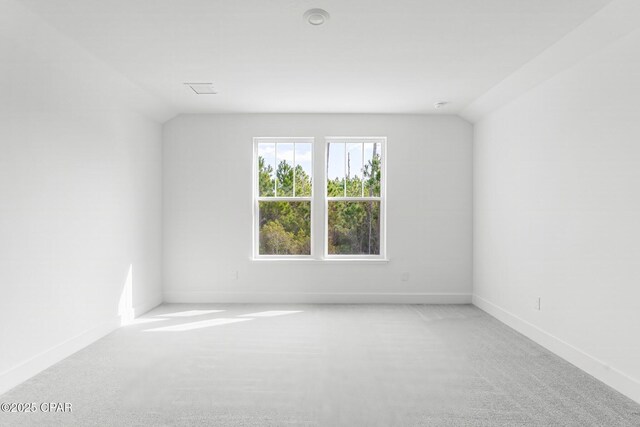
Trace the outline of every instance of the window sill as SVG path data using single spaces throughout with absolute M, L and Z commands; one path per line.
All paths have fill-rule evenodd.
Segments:
M 254 258 L 249 259 L 253 262 L 264 263 L 298 263 L 321 264 L 386 264 L 391 261 L 387 258 Z

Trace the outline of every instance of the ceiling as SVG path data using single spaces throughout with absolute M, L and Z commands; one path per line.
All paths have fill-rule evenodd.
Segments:
M 57 29 L 163 102 L 176 113 L 239 112 L 431 113 L 457 114 L 472 102 L 554 44 L 612 0 L 226 0 L 21 0 L 23 4 Z M 308 8 L 325 8 L 332 17 L 324 26 L 314 27 L 303 21 L 302 15 Z M 219 93 L 215 95 L 195 95 L 183 82 L 213 82 Z M 434 111 L 433 104 L 439 101 L 450 101 L 446 108 Z

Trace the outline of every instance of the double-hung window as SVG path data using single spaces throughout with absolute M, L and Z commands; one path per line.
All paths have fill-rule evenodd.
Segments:
M 314 147 L 314 138 L 282 137 L 278 138 L 254 138 L 254 258 L 265 259 L 385 259 L 385 183 L 386 139 L 382 137 L 325 137 L 325 156 L 320 156 L 323 147 Z M 313 190 L 316 182 L 325 183 L 323 191 Z M 314 202 L 324 206 L 314 211 Z M 313 233 L 325 234 L 318 239 L 314 238 Z M 313 174 L 314 169 L 320 175 L 319 180 Z M 314 148 L 319 156 L 314 159 Z
M 312 253 L 311 230 L 313 191 L 313 138 L 254 138 L 254 170 L 255 216 L 257 220 L 254 239 L 254 256 L 263 257 L 309 257 Z
M 327 138 L 326 151 L 326 159 L 325 238 L 325 258 L 384 258 L 384 211 L 384 187 L 383 162 L 385 146 L 385 138 Z

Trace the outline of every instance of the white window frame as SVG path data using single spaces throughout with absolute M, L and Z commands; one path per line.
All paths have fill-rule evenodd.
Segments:
M 386 137 L 354 137 L 332 136 L 330 137 L 325 137 L 324 154 L 324 166 L 322 175 L 324 183 L 323 187 L 324 199 L 324 252 L 323 256 L 325 260 L 361 260 L 366 261 L 387 260 L 386 241 L 386 185 L 387 179 L 386 166 L 387 162 Z M 327 189 L 328 183 L 327 168 L 328 170 L 327 157 L 328 147 L 331 142 L 338 143 L 376 142 L 381 144 L 381 151 L 380 155 L 381 161 L 381 172 L 380 197 L 329 197 Z M 328 235 L 329 231 L 328 222 L 328 206 L 330 201 L 369 201 L 371 200 L 380 202 L 380 255 L 346 254 L 328 254 Z M 345 157 L 346 155 L 346 145 L 345 147 Z
M 315 162 L 315 137 L 253 137 L 253 177 L 252 181 L 253 207 L 253 259 L 258 260 L 311 260 L 315 259 L 314 232 L 314 203 L 315 187 L 317 186 Z M 279 143 L 277 142 L 293 143 L 297 142 L 304 143 L 311 143 L 312 188 L 310 197 L 259 197 L 258 155 L 258 144 L 260 143 Z M 276 202 L 280 201 L 287 202 L 310 202 L 310 255 L 267 255 L 259 253 L 260 245 L 259 235 L 260 231 L 259 226 L 259 201 Z M 295 190 L 295 145 L 294 148 L 294 180 L 293 184 Z M 276 162 L 275 166 L 277 171 L 277 144 L 275 156 Z

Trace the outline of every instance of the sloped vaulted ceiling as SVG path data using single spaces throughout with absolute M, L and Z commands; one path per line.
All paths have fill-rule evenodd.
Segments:
M 461 114 L 472 120 L 509 97 L 500 93 L 501 85 L 559 42 L 577 32 L 579 37 L 593 37 L 593 31 L 579 35 L 586 22 L 600 19 L 600 29 L 625 7 L 639 8 L 628 0 L 467 0 L 323 1 L 297 0 L 135 0 L 22 0 L 22 4 L 163 103 L 175 113 L 265 112 L 400 113 L 430 113 Z M 313 27 L 302 19 L 304 12 L 312 7 L 323 7 L 332 17 L 325 25 Z M 213 82 L 219 94 L 206 96 L 196 96 L 183 82 Z M 564 54 L 557 52 L 548 58 L 541 76 L 563 65 Z M 533 84 L 530 76 L 516 88 L 506 86 L 508 93 L 516 93 Z M 451 102 L 445 108 L 435 111 L 432 104 L 442 100 Z M 583 51 L 597 46 L 597 41 L 583 45 Z M 536 67 L 529 74 L 538 76 Z

